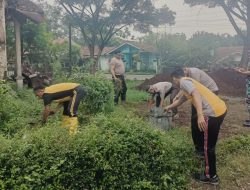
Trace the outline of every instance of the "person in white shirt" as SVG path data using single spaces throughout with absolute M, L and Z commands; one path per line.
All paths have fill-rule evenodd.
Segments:
M 151 109 L 155 102 L 155 105 L 157 107 L 163 108 L 164 101 L 167 96 L 172 94 L 173 90 L 173 86 L 172 83 L 168 82 L 158 82 L 158 83 L 151 85 L 148 86 L 146 90 L 148 93 L 152 94 L 152 97 L 148 104 L 149 109 Z M 154 100 L 155 98 L 155 101 Z

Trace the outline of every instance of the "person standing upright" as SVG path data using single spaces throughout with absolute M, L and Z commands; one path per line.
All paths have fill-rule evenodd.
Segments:
M 114 85 L 115 95 L 114 99 L 114 103 L 117 105 L 119 101 L 119 97 L 121 97 L 121 101 L 123 105 L 126 101 L 126 96 L 127 88 L 124 75 L 125 75 L 125 68 L 124 63 L 122 60 L 122 54 L 119 52 L 117 52 L 110 62 L 110 70 L 111 72 Z

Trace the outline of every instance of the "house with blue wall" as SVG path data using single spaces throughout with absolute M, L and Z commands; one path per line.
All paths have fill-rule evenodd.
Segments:
M 122 58 L 127 72 L 132 71 L 157 72 L 158 58 L 156 52 L 155 47 L 154 47 L 150 45 L 138 42 L 132 41 L 127 41 L 123 43 L 116 47 L 106 47 L 103 51 L 101 56 L 99 60 L 99 68 L 106 71 L 109 70 L 109 62 L 112 57 L 118 52 L 122 52 L 123 56 Z M 86 49 L 85 52 L 84 57 L 87 57 L 88 53 Z

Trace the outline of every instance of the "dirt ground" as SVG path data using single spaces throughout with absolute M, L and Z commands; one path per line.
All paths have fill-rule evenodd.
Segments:
M 249 118 L 249 114 L 248 112 L 243 98 L 238 98 L 228 97 L 222 96 L 222 98 L 226 103 L 228 110 L 227 114 L 224 121 L 221 129 L 219 138 L 226 138 L 241 134 L 250 133 L 250 127 L 243 127 L 242 123 L 243 123 L 244 120 Z M 179 108 L 178 109 L 179 115 L 179 119 L 173 121 L 173 127 L 189 127 L 190 125 L 191 109 L 190 103 L 186 102 Z M 140 102 L 142 103 L 135 104 L 136 108 L 135 112 L 140 116 L 143 117 L 147 117 L 148 115 L 148 111 L 146 102 Z
M 250 161 L 245 158 L 250 158 L 250 155 L 246 155 L 242 161 L 241 159 L 242 165 L 242 171 L 246 172 L 246 175 L 242 175 L 242 172 L 240 172 L 241 176 L 237 173 L 237 175 L 233 172 L 240 167 L 238 162 L 233 165 L 234 160 L 240 160 L 240 158 L 232 158 L 232 162 L 231 165 L 224 168 L 218 168 L 220 177 L 222 176 L 221 182 L 219 186 L 204 185 L 193 181 L 192 182 L 189 189 L 192 190 L 219 190 L 217 189 L 224 190 L 250 190 L 250 162 L 246 163 L 244 162 Z M 227 116 L 224 121 L 220 132 L 219 139 L 229 138 L 235 135 L 244 134 L 250 134 L 250 127 L 243 127 L 242 122 L 250 117 L 247 111 L 246 106 L 244 103 L 244 98 L 237 98 L 227 97 L 223 96 L 222 99 L 226 102 L 228 110 Z M 172 127 L 187 127 L 188 130 L 190 130 L 190 115 L 191 109 L 190 105 L 187 101 L 183 106 L 179 108 L 179 112 L 180 116 L 179 119 L 175 120 Z M 135 105 L 135 112 L 142 117 L 148 117 L 148 112 L 146 102 L 142 102 Z M 245 167 L 247 164 L 249 167 Z M 240 177 L 237 179 L 238 175 Z
M 246 86 L 246 76 L 245 76 L 234 71 L 229 69 L 223 68 L 214 71 L 206 73 L 215 81 L 219 88 L 220 94 L 227 96 L 234 97 L 243 97 L 245 96 Z M 146 79 L 143 83 L 138 86 L 137 87 L 138 90 L 145 90 L 148 85 L 150 85 L 154 84 L 158 82 L 169 81 L 171 81 L 171 75 L 170 71 L 161 74 L 157 74 L 157 75 L 149 79 Z

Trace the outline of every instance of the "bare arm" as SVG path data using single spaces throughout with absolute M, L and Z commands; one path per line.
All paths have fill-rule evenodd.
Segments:
M 45 106 L 42 116 L 42 122 L 45 123 L 47 122 L 47 119 L 50 114 L 50 110 L 51 112 L 50 107 L 51 106 L 46 105 L 48 106 Z
M 111 67 L 111 73 L 114 79 L 116 79 L 115 72 L 115 65 L 112 64 Z
M 250 75 L 250 71 L 246 70 L 243 68 L 235 67 L 234 70 L 239 73 L 246 75 Z
M 179 99 L 183 96 L 183 92 L 184 91 L 180 90 L 173 100 L 173 102 Z
M 153 107 L 154 103 L 154 101 L 151 97 L 151 99 L 148 99 L 148 101 L 147 106 L 149 110 Z
M 165 98 L 161 98 L 160 107 L 162 108 L 163 107 L 164 99 Z
M 168 111 L 174 108 L 178 107 L 184 103 L 184 101 L 185 103 L 187 99 L 183 96 L 182 97 L 173 102 L 172 104 L 164 108 L 165 111 Z
M 206 129 L 207 125 L 204 118 L 202 110 L 202 100 L 200 95 L 198 91 L 196 89 L 192 92 L 191 96 L 193 97 L 193 102 L 195 109 L 196 107 L 198 118 L 198 126 L 200 130 L 200 131 L 204 131 Z
M 162 109 L 164 102 L 164 100 L 165 92 L 160 91 L 160 95 L 161 99 L 160 106 Z

